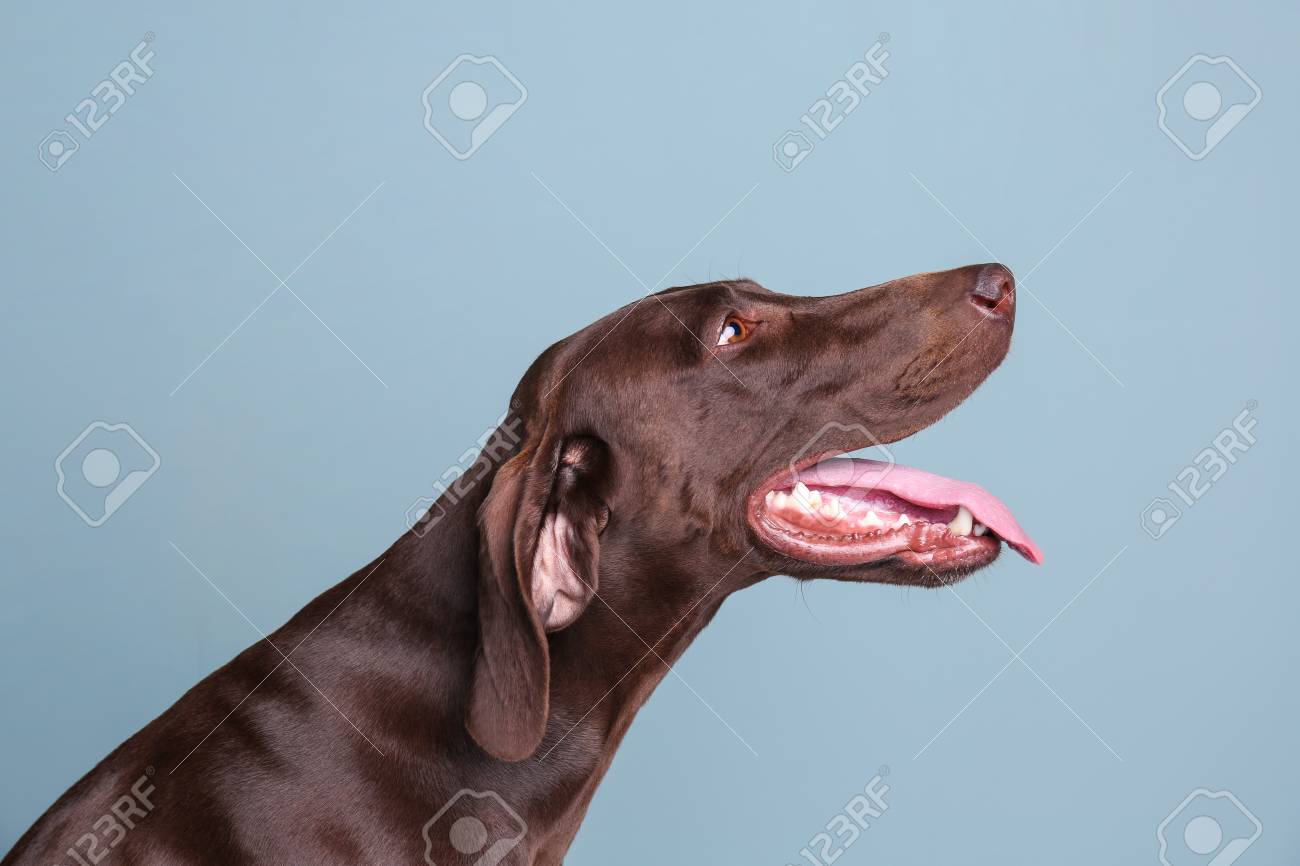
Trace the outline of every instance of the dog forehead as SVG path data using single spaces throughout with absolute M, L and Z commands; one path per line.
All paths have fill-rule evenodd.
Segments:
M 709 317 L 726 313 L 742 305 L 747 297 L 775 295 L 752 280 L 742 278 L 669 288 L 651 295 L 643 296 L 586 326 L 561 343 L 579 354 L 599 348 L 610 342 L 617 346 L 658 334 L 694 333 Z
M 773 298 L 778 296 L 750 279 L 737 279 L 677 287 L 652 295 L 651 302 L 641 302 L 635 314 L 646 324 L 654 323 L 657 328 L 666 324 L 679 330 L 683 324 L 693 331 L 707 326 L 713 319 L 733 312 L 740 313 L 753 307 L 755 302 Z
M 669 288 L 657 293 L 656 297 L 689 300 L 704 303 L 718 303 L 734 301 L 750 293 L 769 295 L 774 294 L 752 279 L 742 277 L 734 279 L 717 281 Z
M 707 330 L 710 321 L 729 312 L 744 310 L 747 301 L 782 297 L 748 278 L 734 279 L 674 287 L 639 298 L 551 345 L 528 369 L 515 393 L 529 406 L 558 401 L 565 393 L 598 383 L 661 374 L 667 370 L 690 365 L 699 360 L 700 333 Z

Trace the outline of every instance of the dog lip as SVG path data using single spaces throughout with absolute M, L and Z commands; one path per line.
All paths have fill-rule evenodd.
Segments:
M 870 565 L 895 557 L 901 565 L 919 570 L 923 569 L 937 576 L 938 572 L 983 566 L 995 559 L 1001 546 L 1000 540 L 994 536 L 957 535 L 947 532 L 943 525 L 921 522 L 882 532 L 850 535 L 797 527 L 761 509 L 751 517 L 757 532 L 767 546 L 779 553 L 814 565 L 834 567 L 857 567 Z
M 750 524 L 765 543 L 788 555 L 807 554 L 798 558 L 825 564 L 868 564 L 897 554 L 905 562 L 933 549 L 965 546 L 973 552 L 992 546 L 994 557 L 1002 540 L 1031 562 L 1041 565 L 1043 554 L 1002 502 L 977 485 L 947 478 L 910 467 L 854 458 L 823 459 L 823 454 L 774 474 L 750 496 L 747 507 Z M 990 533 L 986 536 L 972 535 L 968 526 L 930 546 L 937 539 L 893 532 L 871 534 L 869 538 L 855 538 L 830 528 L 822 534 L 822 543 L 809 541 L 817 533 L 802 533 L 782 526 L 766 514 L 766 497 L 774 491 L 793 488 L 798 481 L 814 488 L 836 488 L 841 496 L 848 491 L 859 495 L 884 494 L 913 506 L 930 525 L 947 522 L 961 505 Z M 948 517 L 935 514 L 946 510 Z M 952 537 L 969 541 L 952 542 Z M 920 561 L 907 564 L 925 565 Z

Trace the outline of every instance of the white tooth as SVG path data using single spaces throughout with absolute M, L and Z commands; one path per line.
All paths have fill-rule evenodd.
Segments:
M 774 502 L 776 494 L 776 491 L 771 490 L 766 493 L 765 498 L 765 504 L 770 507 L 771 507 Z
M 794 496 L 807 511 L 811 512 L 815 512 L 822 506 L 822 499 L 819 492 L 810 490 L 806 485 L 801 482 L 797 482 L 794 489 Z
M 948 524 L 949 531 L 958 535 L 967 536 L 971 533 L 973 526 L 973 516 L 969 510 L 964 506 L 959 506 L 958 512 L 954 519 Z
M 831 520 L 838 520 L 843 514 L 838 499 L 829 497 L 820 508 L 820 514 L 824 517 Z
M 974 523 L 973 531 L 973 535 L 978 536 L 983 536 L 987 531 L 987 527 L 981 523 Z
M 884 523 L 873 510 L 868 510 L 865 516 L 858 521 L 861 526 L 867 527 L 884 528 Z
M 901 514 L 893 526 L 894 530 L 900 528 L 910 523 L 910 518 L 905 514 Z
M 783 491 L 777 491 L 772 504 L 775 509 L 783 509 L 787 507 L 788 499 L 788 495 Z

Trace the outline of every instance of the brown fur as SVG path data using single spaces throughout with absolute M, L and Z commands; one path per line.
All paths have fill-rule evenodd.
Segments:
M 616 312 L 548 349 L 522 378 L 513 403 L 524 434 L 516 444 L 504 427 L 457 488 L 466 494 L 430 532 L 405 534 L 383 556 L 315 599 L 275 633 L 203 680 L 83 777 L 18 841 L 2 866 L 79 866 L 67 852 L 147 773 L 153 808 L 111 850 L 111 866 L 142 864 L 422 863 L 425 853 L 424 824 L 460 789 L 498 792 L 527 823 L 527 833 L 503 863 L 559 864 L 635 712 L 729 594 L 774 574 L 900 583 L 928 582 L 892 561 L 857 568 L 828 568 L 784 558 L 759 545 L 746 521 L 747 498 L 830 421 L 861 423 L 885 443 L 933 423 L 968 395 L 1005 357 L 1012 329 L 1013 295 L 992 315 L 977 302 L 993 280 L 1010 284 L 1006 270 L 991 264 L 915 276 L 835 297 L 807 298 L 773 293 L 746 279 L 673 289 Z M 547 635 L 530 598 L 531 567 L 540 522 L 557 511 L 565 514 L 573 570 L 593 591 L 575 622 Z M 724 319 L 733 313 L 756 325 L 745 343 L 713 348 Z M 438 863 L 474 862 L 453 851 L 444 835 L 432 840 L 431 857 Z M 825 441 L 826 450 L 851 450 L 868 444 L 847 435 Z M 491 815 L 483 815 L 490 837 L 510 830 Z M 354 731 L 315 687 L 357 726 Z

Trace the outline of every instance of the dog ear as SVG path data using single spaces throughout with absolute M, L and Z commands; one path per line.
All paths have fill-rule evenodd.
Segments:
M 537 538 L 529 586 L 533 606 L 545 632 L 554 632 L 569 626 L 583 613 L 598 588 L 599 554 L 599 536 L 608 521 L 609 511 L 605 504 L 609 479 L 608 450 L 604 443 L 592 437 L 573 437 L 565 441 L 560 451 L 551 493 Z
M 526 448 L 499 469 L 480 511 L 479 600 L 480 643 L 474 666 L 466 714 L 466 727 L 479 746 L 502 760 L 518 761 L 533 755 L 544 734 L 548 712 L 549 660 L 546 633 L 569 626 L 582 612 L 596 592 L 600 534 L 609 516 L 603 498 L 608 477 L 608 450 L 601 441 L 586 436 L 562 440 L 547 433 L 534 449 Z

